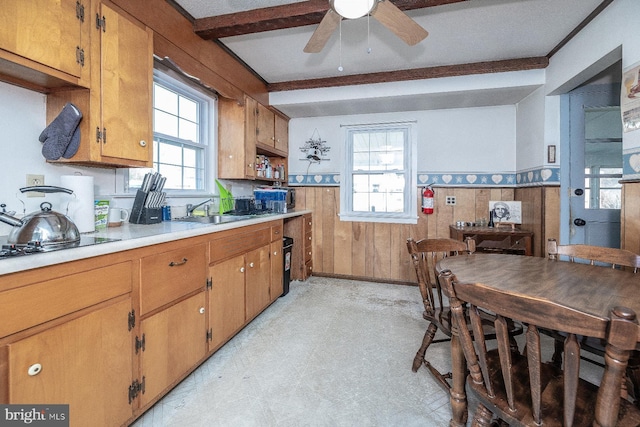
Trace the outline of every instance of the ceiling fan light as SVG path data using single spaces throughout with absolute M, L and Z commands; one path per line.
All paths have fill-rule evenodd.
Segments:
M 376 0 L 332 0 L 331 4 L 334 11 L 344 18 L 349 19 L 357 19 L 370 13 L 375 4 Z

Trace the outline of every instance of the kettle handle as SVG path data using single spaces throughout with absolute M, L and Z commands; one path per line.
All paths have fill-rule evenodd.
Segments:
M 28 187 L 24 187 L 19 189 L 22 193 L 34 191 L 44 193 L 54 193 L 63 192 L 69 194 L 73 194 L 73 190 L 61 187 L 53 186 L 30 186 Z

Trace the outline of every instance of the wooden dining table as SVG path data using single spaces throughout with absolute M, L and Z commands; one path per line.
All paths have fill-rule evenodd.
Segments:
M 608 318 L 612 307 L 619 306 L 628 307 L 640 315 L 640 275 L 629 271 L 600 266 L 562 261 L 555 261 L 540 257 L 500 254 L 473 254 L 444 258 L 436 264 L 437 273 L 450 269 L 460 283 L 476 283 L 512 294 L 538 298 L 559 304 L 600 317 Z M 454 334 L 451 341 L 452 385 L 451 392 L 452 415 L 451 426 L 464 426 L 467 418 L 467 409 L 465 389 L 466 363 L 459 343 Z M 640 326 L 637 333 L 637 340 L 640 344 Z M 640 376 L 636 370 L 636 380 L 640 380 Z

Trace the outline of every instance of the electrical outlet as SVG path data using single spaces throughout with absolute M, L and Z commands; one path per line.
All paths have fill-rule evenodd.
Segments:
M 446 205 L 456 205 L 456 197 L 454 196 L 446 196 Z
M 44 175 L 28 174 L 26 176 L 26 186 L 40 186 L 44 185 Z M 41 192 L 27 192 L 25 197 L 45 197 L 45 194 Z

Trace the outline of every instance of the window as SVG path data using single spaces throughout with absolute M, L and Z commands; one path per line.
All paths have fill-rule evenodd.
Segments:
M 342 175 L 340 220 L 412 223 L 417 223 L 416 210 L 417 185 L 416 180 L 416 144 L 417 138 L 413 123 L 382 124 L 345 127 L 346 158 Z
M 585 168 L 585 209 L 621 209 L 621 193 L 622 185 L 619 181 L 622 177 L 622 168 Z
M 187 192 L 207 192 L 207 175 L 210 152 L 209 147 L 213 145 L 213 138 L 210 131 L 214 122 L 215 99 L 212 95 L 196 89 L 155 69 L 153 88 L 153 170 L 167 178 L 165 190 Z M 140 187 L 143 177 L 150 169 L 130 169 L 129 174 L 129 188 Z

